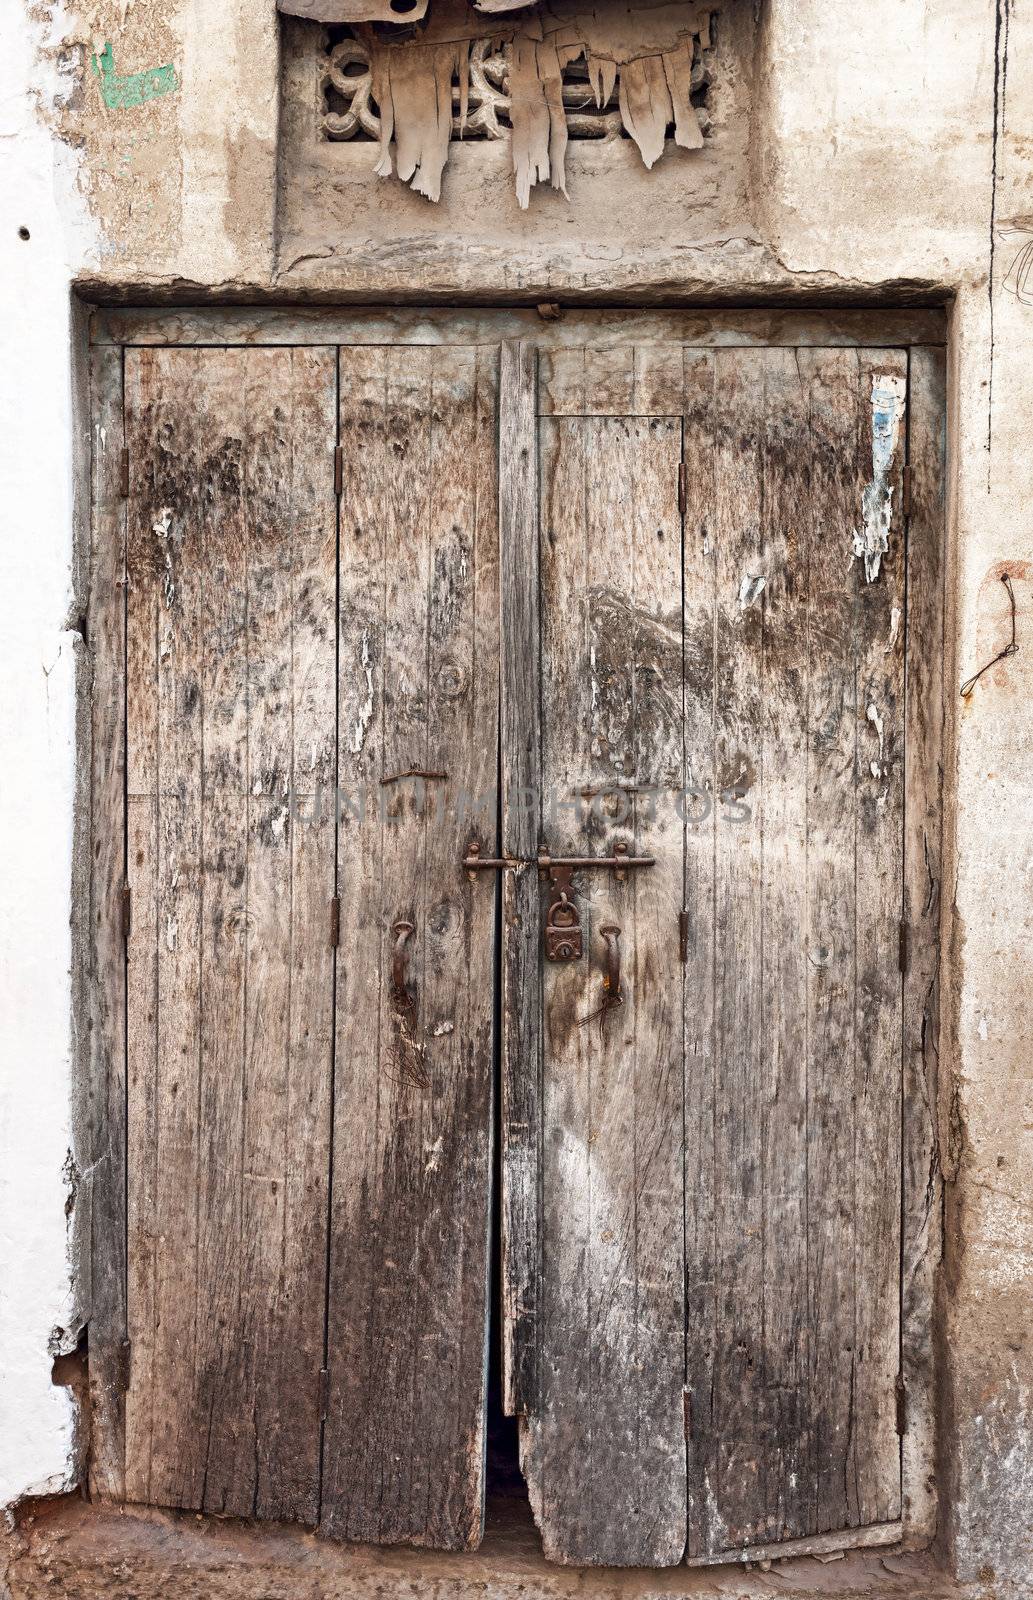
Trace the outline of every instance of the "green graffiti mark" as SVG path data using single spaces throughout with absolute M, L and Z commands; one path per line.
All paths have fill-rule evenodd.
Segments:
M 99 78 L 102 97 L 107 109 L 124 109 L 140 105 L 179 89 L 179 80 L 172 64 L 136 73 L 121 75 L 115 73 L 112 46 L 109 40 L 99 58 L 95 53 L 92 59 L 92 69 Z

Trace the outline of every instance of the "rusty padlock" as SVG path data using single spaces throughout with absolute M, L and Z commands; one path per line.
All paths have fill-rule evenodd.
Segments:
M 583 938 L 577 906 L 568 898 L 567 890 L 560 890 L 548 905 L 544 934 L 545 958 L 552 962 L 567 962 L 579 959 L 583 953 Z

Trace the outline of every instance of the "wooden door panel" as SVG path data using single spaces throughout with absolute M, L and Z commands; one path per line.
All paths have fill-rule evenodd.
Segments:
M 340 416 L 343 459 L 340 577 L 340 810 L 338 870 L 342 930 L 337 973 L 336 1098 L 328 1334 L 329 1395 L 324 1448 L 323 1530 L 340 1537 L 460 1548 L 477 1543 L 481 1531 L 491 1139 L 494 893 L 488 876 L 471 883 L 459 864 L 471 835 L 492 855 L 496 838 L 498 651 L 497 358 L 492 350 L 433 348 L 342 350 Z M 393 954 L 402 933 L 402 989 L 392 979 Z
M 624 885 L 591 873 L 578 883 L 589 956 L 564 968 L 538 963 L 543 1000 L 540 1065 L 530 1045 L 535 1007 L 518 994 L 525 1055 L 543 1081 L 536 1111 L 512 1088 L 520 1122 L 505 1130 L 507 1194 L 527 1194 L 530 1151 L 539 1150 L 536 1283 L 525 1253 L 505 1287 L 515 1381 L 508 1400 L 524 1417 L 524 1465 L 548 1553 L 561 1560 L 628 1562 L 709 1561 L 749 1548 L 897 1524 L 901 1503 L 895 1397 L 899 1357 L 901 998 L 898 946 L 902 902 L 905 355 L 897 350 L 701 349 L 661 344 L 548 350 L 540 356 L 538 443 L 541 624 L 541 702 L 540 829 L 551 850 L 603 854 L 623 832 L 606 814 L 576 828 L 569 810 L 550 815 L 550 797 L 637 783 L 681 789 L 683 826 L 633 800 L 623 837 L 659 862 Z M 604 917 L 622 926 L 630 987 L 625 1009 L 585 1024 L 597 998 L 598 928 Z M 684 427 L 684 538 L 660 539 L 678 477 L 656 439 Z M 533 979 L 526 908 L 506 926 L 525 990 Z M 641 1187 L 637 1162 L 653 1126 L 660 1182 Z M 533 511 L 515 494 L 515 536 L 530 551 Z M 665 1285 L 678 1283 L 672 1322 L 685 1343 L 672 1360 Z M 648 944 L 636 916 L 646 894 L 655 900 Z M 515 357 L 514 381 L 533 387 L 532 365 Z M 651 1451 L 642 1450 L 641 1418 L 650 1416 Z
M 128 955 L 128 1314 L 132 1369 L 126 1420 L 127 1498 L 224 1513 L 315 1521 L 318 1512 L 320 1378 L 325 1279 L 332 975 L 327 916 L 334 877 L 332 821 L 300 826 L 295 813 L 317 786 L 332 783 L 334 764 L 334 351 L 127 350 L 125 382 L 129 460 L 127 659 L 128 864 L 134 910 Z
M 523 1465 L 549 1557 L 568 1562 L 662 1565 L 680 1560 L 685 1540 L 682 1265 L 681 993 L 677 946 L 665 933 L 677 924 L 682 888 L 682 826 L 673 806 L 655 806 L 648 791 L 676 789 L 682 765 L 680 516 L 677 501 L 681 419 L 555 418 L 541 423 L 542 770 L 544 843 L 553 854 L 608 855 L 622 841 L 632 854 L 656 855 L 657 865 L 618 882 L 610 872 L 584 871 L 575 880 L 587 957 L 544 967 L 543 1184 L 540 1395 L 525 1434 Z M 619 927 L 624 1004 L 605 1010 L 602 977 L 605 926 Z
M 687 689 L 689 778 L 713 790 L 708 824 L 688 829 L 687 900 L 691 931 L 686 979 L 686 1122 L 713 1128 L 713 1155 L 703 1154 L 696 1193 L 687 1185 L 687 1380 L 692 1397 L 689 1449 L 689 1559 L 712 1559 L 724 1551 L 894 1522 L 900 1513 L 899 1443 L 895 1430 L 895 1386 L 899 1360 L 900 1055 L 901 996 L 897 949 L 902 889 L 904 535 L 900 509 L 906 366 L 901 352 L 713 352 L 692 357 L 694 408 L 686 414 L 690 491 L 686 523 Z M 872 492 L 874 450 L 889 504 L 888 546 L 870 580 L 854 552 Z

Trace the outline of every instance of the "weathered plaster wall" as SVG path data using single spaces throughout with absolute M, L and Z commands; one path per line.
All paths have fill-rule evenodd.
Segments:
M 41 70 L 34 56 L 40 30 L 24 25 L 6 30 L 0 58 L 0 185 L 5 201 L 0 243 L 0 281 L 3 287 L 3 360 L 0 381 L 0 641 L 0 1143 L 0 1502 L 72 1486 L 75 1420 L 67 1391 L 51 1386 L 51 1362 L 76 1322 L 65 1237 L 70 1121 L 70 871 L 75 770 L 74 730 L 78 640 L 67 623 L 72 605 L 73 433 L 69 263 L 80 218 L 67 184 L 69 151 L 54 144 L 25 88 L 31 82 L 51 104 L 68 86 L 49 63 Z
M 5 1414 L 0 1420 L 0 1500 L 65 1482 L 72 1457 L 71 1408 L 49 1379 L 51 1329 L 76 1321 L 65 1256 L 65 1158 L 69 1143 L 69 874 L 73 797 L 74 648 L 68 629 L 73 513 L 70 292 L 199 294 L 381 300 L 392 297 L 750 299 L 817 294 L 846 304 L 860 297 L 952 294 L 950 393 L 950 697 L 955 719 L 946 764 L 949 836 L 941 1102 L 950 1249 L 945 1284 L 944 1538 L 961 1573 L 1033 1583 L 1033 1338 L 1033 1151 L 1031 917 L 1033 878 L 1033 449 L 1030 444 L 1033 313 L 1005 281 L 1026 236 L 1007 227 L 1033 215 L 1033 14 L 1025 0 L 773 0 L 760 5 L 749 155 L 729 201 L 702 226 L 696 191 L 665 186 L 662 215 L 632 206 L 624 230 L 580 212 L 573 228 L 555 197 L 538 195 L 508 234 L 492 218 L 510 216 L 509 174 L 479 179 L 450 216 L 448 174 L 441 211 L 383 184 L 351 200 L 345 185 L 299 220 L 297 202 L 307 180 L 291 166 L 289 138 L 279 147 L 281 62 L 273 0 L 83 0 L 67 15 L 9 0 L 0 131 L 6 205 L 1 247 L 9 355 L 0 372 L 0 434 L 7 537 L 0 552 L 4 699 L 0 959 L 5 1074 L 0 1159 L 0 1279 L 5 1285 L 0 1337 Z M 174 86 L 134 106 L 107 107 L 89 59 L 109 41 L 118 74 L 173 65 Z M 985 676 L 964 708 L 955 687 L 1008 636 L 1000 571 L 1014 575 L 1020 652 Z

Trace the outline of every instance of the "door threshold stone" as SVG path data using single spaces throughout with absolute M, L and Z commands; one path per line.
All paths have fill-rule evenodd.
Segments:
M 478 1551 L 458 1554 L 333 1543 L 304 1530 L 144 1508 L 90 1504 L 70 1495 L 24 1508 L 10 1532 L 0 1537 L 0 1597 L 9 1600 L 213 1600 L 467 1600 L 658 1600 L 666 1596 L 698 1600 L 823 1600 L 1001 1600 L 1011 1591 L 986 1584 L 959 1587 L 946 1578 L 929 1555 L 856 1550 L 836 1559 L 796 1558 L 761 1567 L 672 1568 L 660 1570 L 567 1568 L 546 1564 L 526 1503 L 489 1502 L 485 1535 Z

